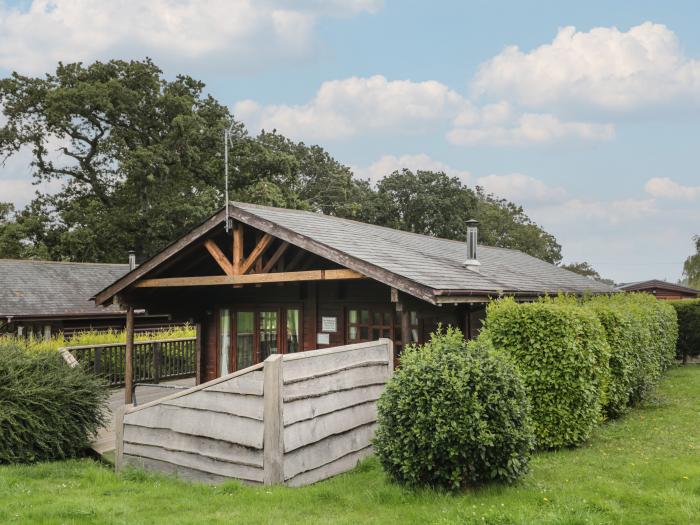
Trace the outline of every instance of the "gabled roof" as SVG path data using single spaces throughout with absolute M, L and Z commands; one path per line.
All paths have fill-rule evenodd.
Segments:
M 627 291 L 631 291 L 644 290 L 652 288 L 658 288 L 690 294 L 694 294 L 700 296 L 700 290 L 694 289 L 683 285 L 672 283 L 663 280 L 655 279 L 650 280 L 634 282 L 623 284 L 617 287 L 618 290 Z
M 229 209 L 230 216 L 242 222 L 367 276 L 427 301 L 436 302 L 449 296 L 485 296 L 503 294 L 532 295 L 554 294 L 558 292 L 583 293 L 607 293 L 613 291 L 612 287 L 556 266 L 516 250 L 483 246 L 478 246 L 478 258 L 481 264 L 479 273 L 462 266 L 467 257 L 466 243 L 407 232 L 317 213 L 261 206 L 243 203 L 232 203 Z M 124 277 L 98 294 L 96 300 L 98 304 L 103 303 L 175 255 L 186 246 L 202 238 L 225 220 L 225 209 L 221 211 Z
M 108 310 L 98 307 L 90 300 L 91 296 L 99 290 L 128 272 L 129 264 L 107 264 L 62 262 L 27 260 L 0 259 L 0 316 L 27 317 L 95 316 L 103 316 L 110 313 L 119 313 L 118 309 L 113 307 Z

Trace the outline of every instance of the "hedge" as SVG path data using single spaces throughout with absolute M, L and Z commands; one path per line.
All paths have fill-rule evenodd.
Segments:
M 689 357 L 695 357 L 700 356 L 700 298 L 693 300 L 688 300 L 668 301 L 674 307 L 677 314 L 679 331 L 676 356 L 685 363 Z
M 544 300 L 532 303 L 516 303 L 511 297 L 489 303 L 484 329 L 479 337 L 489 339 L 496 349 L 509 357 L 521 375 L 530 400 L 537 444 L 541 448 L 555 448 L 578 445 L 586 440 L 598 423 L 609 379 L 609 347 L 604 329 L 597 317 L 590 309 L 583 308 L 574 300 Z
M 90 439 L 105 422 L 104 408 L 108 395 L 108 390 L 101 380 L 79 368 L 70 368 L 59 354 L 54 352 L 30 352 L 18 345 L 0 341 L 0 463 L 22 463 L 79 456 L 88 446 Z
M 401 365 L 387 385 L 378 403 L 378 424 L 374 445 L 378 457 L 385 470 L 394 480 L 406 485 L 440 487 L 454 490 L 493 481 L 513 482 L 527 471 L 529 458 L 534 442 L 525 390 L 515 370 L 484 341 L 466 343 L 458 329 L 449 329 L 446 333 L 434 334 L 429 342 L 421 347 L 410 347 L 402 354 Z
M 626 293 L 592 298 L 584 304 L 594 311 L 604 326 L 611 351 L 610 363 L 611 379 L 604 408 L 609 417 L 616 417 L 627 411 L 628 407 L 648 399 L 653 393 L 660 379 L 662 372 L 673 363 L 677 336 L 677 324 L 675 312 L 672 307 L 648 294 L 642 293 Z

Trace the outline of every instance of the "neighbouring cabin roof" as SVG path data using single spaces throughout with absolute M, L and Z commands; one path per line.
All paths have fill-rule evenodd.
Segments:
M 467 296 L 484 297 L 505 294 L 532 296 L 562 292 L 573 293 L 608 293 L 613 291 L 612 286 L 566 270 L 516 250 L 479 245 L 477 257 L 481 264 L 479 273 L 463 266 L 467 256 L 467 247 L 465 242 L 437 238 L 306 211 L 284 209 L 241 203 L 231 203 L 229 210 L 230 217 L 373 279 L 430 302 L 448 302 L 448 297 Z M 224 208 L 203 223 L 125 276 L 98 293 L 95 298 L 98 305 L 108 303 L 117 294 L 135 282 L 150 275 L 164 263 L 173 259 L 186 248 L 206 238 L 214 229 L 222 227 L 226 216 Z
M 110 313 L 117 314 L 121 311 L 113 306 L 106 309 L 98 307 L 89 299 L 98 291 L 127 273 L 129 269 L 128 264 L 108 264 L 61 262 L 30 260 L 0 259 L 0 317 L 12 316 L 17 318 L 52 317 L 76 317 L 103 316 Z
M 618 286 L 616 289 L 622 291 L 640 291 L 652 289 L 660 289 L 673 291 L 693 295 L 700 296 L 700 290 L 694 289 L 683 285 L 672 283 L 663 280 L 656 279 L 627 283 Z

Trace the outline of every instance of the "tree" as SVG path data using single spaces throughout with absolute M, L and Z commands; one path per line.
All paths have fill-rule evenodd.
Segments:
M 222 184 L 222 129 L 230 117 L 227 109 L 212 98 L 203 95 L 204 84 L 184 75 L 170 82 L 163 79 L 161 71 L 149 60 L 128 62 L 116 60 L 105 63 L 59 65 L 55 73 L 39 79 L 15 74 L 0 81 L 0 100 L 7 122 L 0 130 L 0 152 L 7 157 L 27 147 L 32 151 L 35 180 L 59 180 L 64 185 L 56 195 L 43 195 L 32 203 L 34 212 L 42 216 L 47 233 L 42 240 L 48 256 L 55 259 L 106 261 L 122 260 L 127 249 L 150 255 L 220 206 Z M 237 135 L 244 135 L 243 125 L 236 124 Z
M 602 277 L 593 267 L 590 263 L 583 261 L 585 262 L 575 262 L 568 264 L 562 264 L 561 267 L 562 268 L 587 277 L 592 278 L 597 280 L 611 285 L 615 284 L 613 280 L 607 279 Z
M 480 188 L 473 190 L 467 187 L 456 177 L 449 177 L 445 173 L 419 170 L 415 172 L 406 169 L 390 174 L 378 183 L 376 196 L 366 206 L 364 214 L 367 221 L 412 232 L 452 239 L 462 240 L 466 238 L 466 221 L 474 217 L 480 222 L 479 233 L 480 240 L 483 244 L 500 247 L 519 249 L 536 257 L 555 263 L 561 260 L 561 248 L 553 236 L 531 221 L 520 206 L 486 193 Z
M 700 289 L 700 235 L 693 236 L 693 241 L 695 244 L 696 253 L 691 255 L 685 260 L 683 268 L 683 275 L 689 287 Z

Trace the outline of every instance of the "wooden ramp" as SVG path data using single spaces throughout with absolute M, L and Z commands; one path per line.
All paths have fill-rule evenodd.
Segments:
M 115 449 L 115 439 L 114 416 L 116 410 L 124 404 L 125 393 L 124 388 L 112 390 L 108 403 L 109 412 L 107 425 L 101 429 L 92 443 L 92 449 L 101 455 L 107 452 Z M 180 386 L 191 387 L 195 385 L 195 379 L 193 377 L 163 382 L 159 385 L 147 386 L 138 386 L 136 390 L 136 400 L 139 405 L 153 401 L 172 394 L 178 391 L 167 387 L 170 386 Z M 162 384 L 164 387 L 159 388 Z

